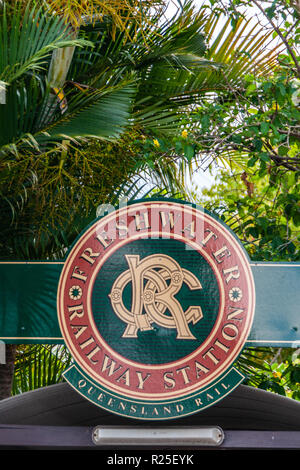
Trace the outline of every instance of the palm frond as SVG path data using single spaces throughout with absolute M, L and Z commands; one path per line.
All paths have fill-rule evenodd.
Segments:
M 185 6 L 181 15 L 176 14 L 171 18 L 161 23 L 159 16 L 149 16 L 148 20 L 143 25 L 139 25 L 135 17 L 131 18 L 127 26 L 130 35 L 134 34 L 134 39 L 128 42 L 124 31 L 119 29 L 116 34 L 114 42 L 111 38 L 111 31 L 113 23 L 111 18 L 106 18 L 104 22 L 99 22 L 94 25 L 85 25 L 79 32 L 79 36 L 92 41 L 95 49 L 86 48 L 80 51 L 75 51 L 74 61 L 70 70 L 70 77 L 76 77 L 79 81 L 94 80 L 102 80 L 103 76 L 107 77 L 106 71 L 113 70 L 114 75 L 129 69 L 139 71 L 140 74 L 154 64 L 161 64 L 168 65 L 174 68 L 181 68 L 188 65 L 198 65 L 200 61 L 207 64 L 203 57 L 206 48 L 204 34 L 200 31 L 200 27 L 203 23 L 202 15 L 195 15 L 190 1 Z
M 13 395 L 36 389 L 42 387 L 51 385 L 63 381 L 62 373 L 71 364 L 71 357 L 65 346 L 60 346 L 56 345 L 52 346 L 48 345 L 29 345 L 27 346 L 19 346 L 17 349 L 15 365 L 14 376 L 12 391 Z
M 61 140 L 72 140 L 77 143 L 87 137 L 95 137 L 108 140 L 116 139 L 129 124 L 130 120 L 132 104 L 136 92 L 135 77 L 130 77 L 114 87 L 107 87 L 101 90 L 93 90 L 89 92 L 79 91 L 72 93 L 68 103 L 68 110 L 66 114 L 61 114 L 58 100 L 51 101 L 51 90 L 45 79 L 34 75 L 9 86 L 6 98 L 6 104 L 0 107 L 0 121 L 1 125 L 0 142 L 2 155 L 8 152 L 16 154 L 24 151 L 41 152 L 41 145 L 50 144 L 60 145 Z M 44 146 L 43 151 L 47 150 Z
M 274 42 L 271 31 L 267 33 L 262 26 L 252 19 L 240 18 L 233 27 L 230 24 L 230 20 L 224 21 L 224 17 L 213 14 L 208 18 L 205 29 L 210 45 L 208 49 L 207 58 L 214 60 L 225 65 L 225 69 L 226 76 L 230 84 L 239 83 L 247 73 L 263 74 L 267 71 L 271 72 L 278 54 L 279 45 Z M 217 29 L 219 32 L 216 36 L 214 34 Z
M 72 31 L 66 27 L 61 18 L 54 16 L 47 15 L 43 7 L 37 8 L 28 4 L 24 12 L 17 1 L 8 18 L 5 5 L 0 20 L 0 38 L 2 46 L 0 52 L 0 79 L 7 83 L 11 83 L 29 71 L 39 72 L 45 69 L 52 51 L 61 48 L 73 46 L 81 47 L 86 46 L 91 46 L 91 43 L 83 39 L 74 39 L 72 36 Z
M 111 17 L 115 26 L 113 33 L 117 27 L 118 28 L 126 32 L 129 17 L 135 17 L 139 23 L 145 22 L 145 12 L 150 8 L 162 10 L 163 2 L 158 0 L 133 0 L 129 2 L 125 0 L 110 0 L 109 2 L 102 0 L 98 0 L 79 2 L 76 0 L 68 0 L 67 2 L 63 0 L 48 0 L 47 3 L 50 12 L 54 12 L 62 16 L 67 24 L 71 24 L 76 28 L 86 21 L 92 23 L 98 20 L 102 20 L 107 16 Z
M 134 78 L 130 78 L 114 87 L 109 87 L 105 90 L 97 90 L 89 94 L 81 93 L 68 103 L 68 113 L 56 120 L 50 128 L 46 128 L 36 137 L 39 142 L 65 139 L 66 140 L 75 140 L 75 143 L 85 137 L 91 137 L 112 140 L 118 138 L 130 121 L 132 103 L 136 90 Z

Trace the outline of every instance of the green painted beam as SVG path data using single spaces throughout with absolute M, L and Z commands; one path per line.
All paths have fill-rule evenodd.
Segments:
M 54 344 L 63 343 L 56 312 L 56 293 L 60 275 L 64 261 L 52 262 L 40 261 L 38 262 L 0 262 L 0 340 L 9 343 L 23 344 L 42 343 L 50 343 Z M 285 263 L 251 262 L 251 266 L 256 288 L 256 308 L 254 321 L 246 346 L 300 347 L 300 263 Z
M 60 275 L 63 266 L 63 262 L 18 262 L 13 263 L 0 263 L 0 339 L 8 343 L 26 344 L 41 343 L 63 343 L 62 337 L 57 319 L 56 308 L 56 293 Z
M 284 263 L 259 262 L 255 263 L 250 263 L 252 270 L 255 283 L 256 297 L 256 306 L 254 322 L 246 345 L 260 346 L 293 347 L 300 347 L 300 263 Z

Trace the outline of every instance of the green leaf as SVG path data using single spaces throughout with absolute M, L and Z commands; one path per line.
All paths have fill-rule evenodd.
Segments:
M 255 138 L 253 141 L 254 146 L 256 151 L 260 151 L 261 150 L 263 145 L 263 141 L 259 138 Z
M 188 161 L 191 161 L 194 156 L 195 152 L 194 146 L 190 144 L 186 144 L 185 146 L 184 144 L 184 154 Z
M 205 115 L 207 116 L 202 117 L 201 120 L 201 124 L 204 131 L 206 131 L 209 127 L 210 121 L 209 116 Z
M 284 156 L 287 155 L 290 149 L 290 147 L 282 145 L 281 144 L 278 148 L 278 153 L 280 156 Z
M 177 140 L 175 143 L 175 150 L 177 154 L 180 154 L 182 152 L 183 148 L 183 144 L 181 140 Z
M 286 88 L 283 83 L 280 83 L 277 85 L 279 89 L 282 96 L 284 97 L 286 94 Z
M 256 115 L 258 112 L 258 110 L 254 108 L 249 108 L 248 111 L 251 115 L 252 114 Z
M 232 137 L 232 141 L 235 143 L 240 144 L 242 141 L 242 136 L 240 135 L 233 135 Z
M 298 209 L 294 210 L 292 218 L 293 220 L 293 222 L 297 227 L 300 226 L 300 208 L 296 208 Z
M 274 2 L 271 7 L 266 8 L 265 10 L 266 14 L 270 20 L 271 19 L 274 18 L 276 9 L 276 2 Z
M 293 370 L 292 370 L 290 375 L 290 379 L 293 384 L 299 383 L 300 385 L 300 367 L 298 366 L 294 366 Z
M 247 87 L 246 92 L 246 96 L 248 96 L 253 92 L 257 89 L 255 88 L 257 88 L 255 83 L 254 82 L 252 83 Z
M 259 388 L 261 388 L 265 390 L 270 390 L 275 392 L 281 395 L 285 396 L 286 394 L 283 386 L 282 386 L 276 382 L 275 382 L 271 380 L 264 380 L 259 384 Z
M 260 129 L 263 135 L 266 135 L 267 134 L 269 130 L 269 126 L 268 123 L 264 122 L 262 122 L 260 126 Z
M 253 167 L 257 161 L 258 160 L 258 156 L 255 155 L 253 156 L 248 160 L 247 165 L 249 167 Z
M 270 161 L 270 157 L 268 153 L 264 152 L 260 152 L 259 155 L 259 159 L 264 162 L 268 162 Z
M 284 240 L 279 236 L 275 236 L 272 240 L 271 245 L 272 243 L 272 248 L 275 250 L 280 246 L 284 244 Z
M 292 398 L 296 400 L 299 400 L 300 402 L 300 390 L 297 390 L 292 393 Z

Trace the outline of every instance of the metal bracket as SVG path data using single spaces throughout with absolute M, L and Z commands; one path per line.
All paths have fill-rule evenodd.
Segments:
M 160 445 L 171 446 L 217 446 L 221 445 L 224 439 L 224 431 L 219 427 L 188 427 L 184 426 L 180 427 L 138 427 L 116 426 L 98 426 L 93 429 L 92 437 L 94 444 L 105 446 L 128 446 L 132 445 L 149 446 L 156 446 Z

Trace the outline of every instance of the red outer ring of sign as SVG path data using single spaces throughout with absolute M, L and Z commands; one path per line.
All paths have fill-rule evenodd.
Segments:
M 122 393 L 128 397 L 151 400 L 176 398 L 193 392 L 208 385 L 229 368 L 236 359 L 244 345 L 250 331 L 254 314 L 255 292 L 251 268 L 243 249 L 231 232 L 227 230 L 225 226 L 209 215 L 184 204 L 171 202 L 151 201 L 131 205 L 101 219 L 91 226 L 80 238 L 72 249 L 65 263 L 59 283 L 57 301 L 59 322 L 64 339 L 77 364 L 96 382 L 108 388 L 115 393 Z M 82 338 L 93 336 L 98 344 L 107 355 L 123 367 L 122 371 L 128 369 L 132 376 L 130 386 L 115 381 L 115 377 L 110 378 L 104 374 L 99 373 L 99 364 L 92 364 L 87 357 L 87 352 L 81 350 L 68 321 L 67 305 L 75 305 L 79 302 L 70 302 L 69 291 L 70 287 L 75 282 L 69 278 L 76 264 L 87 273 L 87 263 L 79 258 L 85 248 L 90 246 L 96 231 L 105 226 L 109 220 L 119 220 L 126 214 L 150 209 L 154 211 L 171 209 L 204 220 L 204 228 L 212 227 L 218 236 L 217 240 L 211 239 L 209 251 L 205 251 L 198 242 L 195 246 L 207 260 L 213 268 L 218 280 L 220 293 L 223 303 L 214 327 L 210 335 L 198 349 L 184 358 L 172 363 L 156 365 L 146 365 L 123 358 L 106 344 L 94 324 L 91 308 L 91 295 L 94 279 L 104 261 L 120 244 L 120 239 L 116 239 L 99 257 L 91 269 L 91 277 L 88 283 L 84 284 L 83 295 L 81 299 L 88 313 L 89 327 Z M 222 332 L 224 325 L 228 325 L 228 309 L 230 305 L 229 291 L 236 284 L 219 280 L 224 276 L 223 270 L 238 264 L 240 275 L 237 286 L 243 291 L 243 298 L 233 306 L 239 308 L 244 308 L 247 312 L 242 320 L 233 320 L 230 324 L 238 327 L 239 334 L 236 340 L 225 341 Z M 225 243 L 232 255 L 220 263 L 212 262 L 211 254 L 221 248 Z M 145 390 L 137 392 L 138 384 L 136 370 L 145 377 L 147 373 L 151 373 L 151 383 L 145 383 Z M 176 378 L 176 385 L 170 390 L 165 388 L 163 376 L 166 372 L 173 373 L 172 377 Z M 197 377 L 194 369 L 190 372 L 196 361 L 209 369 L 209 373 Z M 132 234 L 139 238 L 148 238 L 151 231 L 137 233 L 132 228 Z M 189 375 L 190 382 L 186 383 L 186 375 L 179 370 L 190 366 Z M 208 351 L 214 345 L 213 355 L 206 354 L 204 361 L 203 353 Z M 224 349 L 216 346 L 217 338 L 223 345 Z M 134 238 L 127 238 L 121 243 L 129 243 Z M 233 331 L 232 327 L 227 326 L 227 334 Z M 173 238 L 179 237 L 174 228 Z M 213 364 L 213 358 L 220 360 L 217 364 Z M 186 242 L 193 245 L 192 241 L 185 238 Z M 225 351 L 226 345 L 230 349 Z

